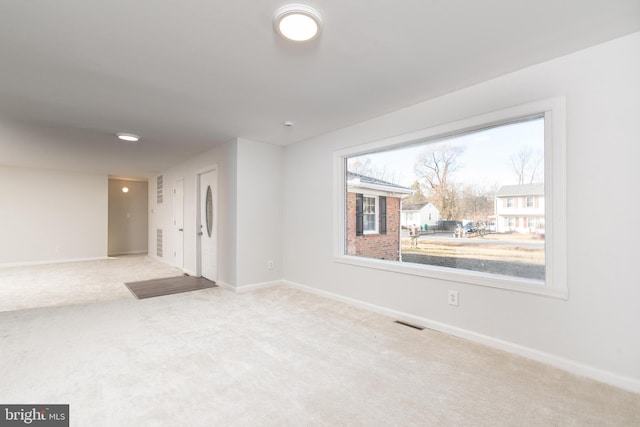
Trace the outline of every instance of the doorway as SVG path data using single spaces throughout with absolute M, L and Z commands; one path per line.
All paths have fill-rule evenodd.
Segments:
M 184 179 L 180 178 L 174 183 L 173 198 L 173 219 L 174 260 L 174 264 L 177 268 L 184 269 Z
M 108 182 L 108 245 L 107 252 L 108 256 L 140 254 L 146 254 L 148 249 L 148 181 L 142 180 L 126 179 L 109 177 Z
M 201 276 L 213 281 L 217 281 L 217 241 L 218 237 L 217 228 L 218 220 L 217 210 L 218 198 L 217 169 L 214 168 L 198 174 L 198 219 L 197 230 L 198 240 L 197 244 L 199 255 L 199 272 Z

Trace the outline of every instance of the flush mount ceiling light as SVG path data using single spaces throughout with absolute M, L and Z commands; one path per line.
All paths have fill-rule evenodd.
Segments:
M 135 142 L 139 141 L 140 137 L 138 135 L 127 133 L 117 133 L 116 136 L 120 139 L 129 142 Z
M 319 12 L 310 6 L 299 4 L 291 4 L 280 7 L 275 13 L 274 18 L 274 28 L 277 33 L 286 39 L 298 42 L 308 41 L 316 37 L 320 32 L 322 21 Z
M 122 190 L 123 193 L 128 193 L 129 190 L 128 187 L 123 187 Z

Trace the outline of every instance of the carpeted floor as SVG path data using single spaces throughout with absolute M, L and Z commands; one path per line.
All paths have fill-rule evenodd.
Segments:
M 135 299 L 124 285 L 125 282 L 148 280 L 183 275 L 182 271 L 166 264 L 143 255 L 132 255 L 102 260 L 15 267 L 0 267 L 0 311 L 16 310 L 29 308 L 78 304 L 119 299 Z
M 130 298 L 63 307 L 50 307 L 0 313 L 0 396 L 3 403 L 70 403 L 72 426 L 93 426 L 337 426 L 640 426 L 640 395 L 629 393 L 531 361 L 430 330 L 417 330 L 393 322 L 390 318 L 287 287 L 277 287 L 241 294 L 218 288 L 142 300 Z

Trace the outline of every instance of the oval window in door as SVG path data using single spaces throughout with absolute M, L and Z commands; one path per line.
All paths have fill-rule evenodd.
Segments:
M 213 204 L 211 186 L 208 185 L 206 193 L 206 221 L 206 225 L 208 237 L 212 237 L 213 214 Z

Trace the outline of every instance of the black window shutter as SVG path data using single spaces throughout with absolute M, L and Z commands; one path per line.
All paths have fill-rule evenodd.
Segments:
M 384 196 L 380 196 L 379 199 L 379 230 L 380 234 L 386 234 L 387 230 L 386 224 L 387 222 L 387 210 L 386 197 Z
M 356 236 L 363 236 L 363 194 L 359 193 L 356 193 Z

